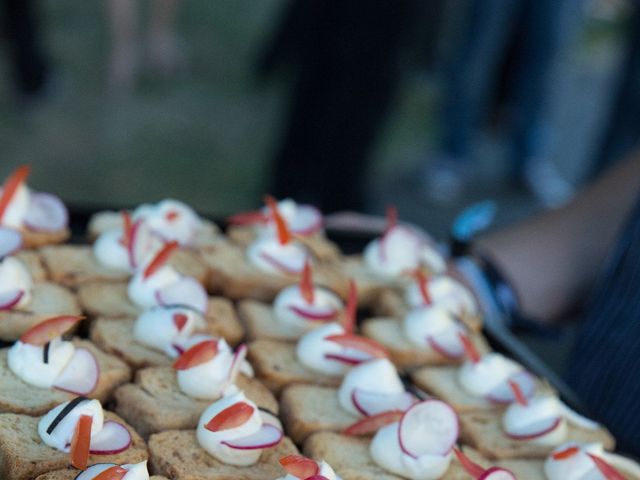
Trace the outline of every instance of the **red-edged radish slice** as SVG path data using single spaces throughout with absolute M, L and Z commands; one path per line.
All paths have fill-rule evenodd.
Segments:
M 328 480 L 328 478 L 322 475 L 318 475 L 313 475 L 303 480 Z
M 0 227 L 0 259 L 12 254 L 21 248 L 22 244 L 22 235 L 17 231 L 13 229 L 4 227 Z
M 266 202 L 276 226 L 277 236 L 278 234 L 278 240 L 281 245 L 287 245 L 291 240 L 291 234 L 287 225 L 286 221 L 279 211 L 277 204 L 277 202 L 274 197 L 268 195 L 265 198 L 265 202 Z
M 79 316 L 63 315 L 51 318 L 36 325 L 26 332 L 20 337 L 20 342 L 37 346 L 42 346 L 60 336 L 69 330 L 77 323 L 85 317 Z
M 131 446 L 132 440 L 130 432 L 121 424 L 117 422 L 108 420 L 104 422 L 102 430 L 94 435 L 91 439 L 90 448 L 90 453 L 98 455 L 112 455 L 117 454 L 126 450 Z
M 428 284 L 428 279 L 424 271 L 419 268 L 415 270 L 414 275 L 416 279 L 418 286 L 419 291 L 421 295 L 424 305 L 432 305 L 432 298 L 429 291 Z
M 278 444 L 283 439 L 283 432 L 278 428 L 269 424 L 263 424 L 258 432 L 249 436 L 227 441 L 222 441 L 221 443 L 231 448 L 241 450 L 249 450 L 270 448 Z
M 3 184 L 0 196 L 0 223 L 18 188 L 24 183 L 30 172 L 30 166 L 26 165 L 22 165 L 15 170 L 6 180 Z
M 138 219 L 131 225 L 126 247 L 129 259 L 130 266 L 135 269 L 138 268 L 138 261 L 142 259 L 143 255 L 143 241 L 141 241 L 143 221 L 142 219 Z
M 13 290 L 0 293 L 0 311 L 10 310 L 18 304 L 25 294 L 25 290 Z
M 228 224 L 233 225 L 249 225 L 256 224 L 267 223 L 269 219 L 268 215 L 263 212 L 264 211 L 252 211 L 242 212 L 229 216 L 226 220 Z
M 245 360 L 248 350 L 247 345 L 243 343 L 237 347 L 234 353 L 227 379 L 231 382 L 235 382 L 241 370 L 242 364 Z
M 562 419 L 561 417 L 550 417 L 527 425 L 518 431 L 505 431 L 505 435 L 510 438 L 516 440 L 530 440 L 541 437 L 555 430 L 561 425 Z
M 508 380 L 518 385 L 518 386 L 525 399 L 531 398 L 535 394 L 536 388 L 535 378 L 527 371 L 523 370 L 511 376 Z M 487 396 L 487 398 L 490 402 L 498 404 L 507 404 L 516 401 L 515 395 L 507 380 L 491 391 Z
M 284 261 L 277 259 L 271 255 L 263 251 L 259 255 L 262 259 L 284 274 L 288 274 L 295 275 L 299 274 L 303 267 L 303 265 L 301 265 L 297 262 L 290 262 Z
M 208 297 L 205 289 L 197 280 L 192 277 L 183 276 L 176 282 L 170 284 L 156 291 L 156 298 L 159 304 L 163 306 L 180 305 L 185 305 L 190 306 L 197 310 L 203 314 L 207 311 L 208 305 Z
M 411 406 L 404 414 L 400 422 L 398 431 L 399 443 L 403 452 L 415 459 L 426 454 L 437 455 L 446 455 L 455 444 L 458 438 L 459 430 L 458 418 L 454 410 L 447 404 L 439 400 L 429 399 Z
M 496 467 L 491 467 L 482 474 L 477 480 L 517 480 L 515 475 L 510 471 L 502 468 Z
M 93 418 L 89 415 L 81 415 L 76 425 L 74 433 L 71 441 L 70 452 L 70 464 L 74 467 L 81 470 L 85 470 L 87 466 L 90 450 L 92 423 Z
M 310 236 L 322 230 L 323 226 L 323 217 L 321 212 L 315 207 L 311 205 L 298 205 L 294 216 L 289 220 L 289 227 L 292 233 L 303 236 Z
M 235 428 L 245 423 L 253 414 L 255 410 L 254 407 L 245 402 L 239 402 L 228 407 L 220 412 L 209 421 L 204 427 L 206 429 L 215 432 Z
M 465 352 L 464 346 L 457 335 L 440 335 L 436 336 L 427 336 L 427 344 L 435 351 L 444 357 L 453 360 L 461 359 Z
M 345 334 L 338 334 L 325 337 L 325 340 L 333 342 L 345 348 L 359 350 L 369 355 L 374 358 L 387 358 L 388 356 L 385 348 L 380 344 L 368 338 L 357 335 L 347 333 Z
M 325 353 L 324 358 L 331 360 L 337 361 L 347 365 L 358 365 L 362 363 L 366 362 L 374 358 L 363 352 L 351 349 L 352 350 L 340 353 Z
M 302 274 L 300 281 L 299 287 L 301 295 L 308 304 L 313 304 L 314 300 L 314 288 L 310 261 L 307 259 L 305 262 Z
M 372 391 L 368 391 L 356 388 L 351 395 L 352 402 L 356 409 L 365 416 L 370 416 L 385 412 L 394 410 L 405 411 L 418 400 L 409 392 L 403 392 L 396 394 L 381 393 Z
M 300 455 L 291 454 L 281 458 L 279 462 L 288 473 L 300 479 L 306 479 L 319 473 L 320 469 L 316 461 Z
M 78 475 L 74 480 L 121 480 L 129 471 L 121 466 L 119 465 L 114 465 L 107 468 L 97 475 L 92 474 L 90 471 L 86 471 Z
M 607 480 L 625 480 L 626 477 L 604 460 L 593 454 L 587 452 L 587 454 L 593 461 L 599 471 L 604 475 Z
M 205 340 L 205 341 L 198 343 L 187 350 L 174 362 L 173 367 L 177 370 L 185 370 L 202 364 L 214 358 L 218 352 L 218 340 Z
M 480 354 L 474 345 L 466 334 L 462 332 L 458 332 L 458 336 L 464 349 L 466 356 L 470 362 L 475 364 L 480 362 L 481 358 Z
M 524 395 L 518 383 L 512 380 L 508 380 L 507 382 L 512 391 L 515 398 L 516 402 L 522 406 L 528 406 L 528 399 Z
M 165 244 L 157 253 L 150 263 L 145 267 L 143 274 L 143 279 L 147 279 L 163 266 L 169 259 L 172 253 L 179 247 L 179 243 L 176 241 L 172 241 Z
M 45 231 L 49 232 L 63 230 L 68 224 L 68 211 L 61 199 L 54 195 L 47 193 L 32 193 L 29 206 L 24 219 L 24 223 L 27 228 L 33 231 Z
M 580 448 L 576 446 L 571 446 L 559 451 L 557 451 L 552 453 L 551 456 L 554 460 L 564 460 L 570 458 L 574 456 L 580 452 Z
M 453 447 L 454 454 L 455 454 L 458 460 L 466 472 L 473 477 L 477 479 L 478 478 L 485 473 L 485 469 L 479 465 L 475 463 L 465 455 L 462 451 L 455 447 Z
M 346 435 L 366 435 L 373 434 L 386 425 L 400 421 L 403 415 L 402 411 L 397 410 L 395 411 L 390 411 L 384 412 L 364 418 L 347 427 L 342 433 Z
M 56 389 L 79 395 L 87 395 L 94 391 L 98 383 L 100 375 L 100 370 L 99 365 L 94 355 L 88 350 L 84 348 L 76 348 L 72 357 L 62 372 L 57 376 L 53 385 Z
M 318 308 L 310 309 L 300 307 L 293 305 L 291 305 L 287 308 L 297 315 L 307 320 L 312 321 L 316 321 L 325 322 L 334 319 L 338 315 L 338 311 L 332 308 L 322 309 L 316 309 Z
M 259 413 L 262 420 L 263 424 L 271 425 L 281 430 L 283 429 L 282 424 L 280 420 L 277 415 L 268 410 L 258 407 Z
M 342 324 L 344 329 L 346 333 L 353 333 L 356 324 L 357 318 L 357 310 L 358 302 L 357 287 L 355 282 L 352 278 L 349 281 L 349 289 L 347 303 L 344 310 L 344 316 Z

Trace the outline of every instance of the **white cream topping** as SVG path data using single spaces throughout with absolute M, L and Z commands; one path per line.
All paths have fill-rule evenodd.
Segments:
M 223 463 L 241 466 L 249 466 L 255 464 L 260 457 L 263 449 L 245 450 L 235 449 L 221 443 L 221 442 L 239 439 L 255 434 L 260 430 L 263 422 L 257 406 L 251 401 L 246 398 L 243 392 L 239 391 L 224 397 L 210 405 L 203 413 L 200 418 L 196 433 L 199 444 L 211 455 Z M 237 427 L 215 432 L 206 429 L 205 425 L 220 412 L 233 405 L 242 402 L 246 403 L 254 407 L 254 412 L 246 422 Z
M 555 420 L 559 421 L 558 425 L 550 431 L 543 435 L 526 440 L 536 444 L 550 446 L 557 446 L 565 440 L 567 435 L 567 423 L 563 416 L 556 398 L 548 396 L 541 396 L 528 399 L 526 406 L 515 402 L 510 405 L 505 412 L 502 419 L 503 428 L 506 433 L 518 436 L 529 433 L 533 434 L 541 430 L 543 431 L 553 426 Z
M 163 352 L 174 359 L 180 354 L 176 347 L 177 346 L 184 350 L 195 331 L 203 330 L 206 326 L 203 316 L 192 309 L 177 306 L 173 307 L 156 306 L 148 309 L 138 316 L 134 324 L 133 337 L 137 342 Z M 186 317 L 186 322 L 180 330 L 175 319 L 176 315 L 182 318 Z
M 503 384 L 514 374 L 523 370 L 522 366 L 500 354 L 492 352 L 483 356 L 478 363 L 466 362 L 461 366 L 458 372 L 458 381 L 463 388 L 472 395 L 482 397 L 487 395 L 493 390 Z
M 31 193 L 29 188 L 23 183 L 16 190 L 4 212 L 1 222 L 3 226 L 11 227 L 19 230 L 23 225 L 24 219 L 30 206 L 31 198 Z M 2 190 L 0 187 L 0 194 Z
M 293 241 L 283 245 L 279 242 L 278 238 L 270 235 L 265 235 L 257 238 L 247 249 L 247 256 L 250 263 L 261 271 L 272 274 L 296 274 L 301 272 L 307 259 L 307 252 L 303 246 Z
M 226 389 L 235 379 L 230 379 L 229 374 L 233 361 L 234 353 L 223 338 L 218 341 L 218 352 L 212 359 L 199 365 L 183 370 L 177 370 L 177 378 L 180 389 L 189 396 L 198 399 L 215 400 L 221 397 Z
M 297 357 L 302 365 L 314 371 L 329 375 L 338 376 L 342 375 L 348 371 L 350 367 L 348 364 L 335 360 L 326 357 L 327 354 L 341 354 L 348 353 L 346 349 L 337 343 L 327 340 L 326 337 L 334 335 L 341 335 L 345 333 L 344 328 L 337 323 L 330 323 L 317 328 L 305 334 L 298 342 L 296 348 Z
M 323 460 L 317 463 L 319 468 L 318 474 L 324 477 L 328 480 L 341 480 L 341 477 L 339 477 L 328 463 Z M 299 477 L 289 474 L 282 477 L 276 480 L 300 480 Z
M 460 316 L 464 314 L 478 314 L 478 305 L 472 293 L 461 283 L 452 277 L 445 275 L 438 275 L 427 280 L 427 288 L 432 304 L 443 308 L 456 315 Z M 410 307 L 416 307 L 424 305 L 424 300 L 419 288 L 418 284 L 415 282 L 408 286 L 405 292 L 405 300 Z
M 408 313 L 403 320 L 403 329 L 405 336 L 409 342 L 422 349 L 430 348 L 427 339 L 431 337 L 442 340 L 443 345 L 456 344 L 460 342 L 458 335 L 460 333 L 466 333 L 464 327 L 457 322 L 446 309 L 436 306 L 431 306 L 428 305 L 415 308 Z
M 412 480 L 435 480 L 441 478 L 448 469 L 452 456 L 451 452 L 444 456 L 427 454 L 415 458 L 403 452 L 399 443 L 399 423 L 395 422 L 381 428 L 375 435 L 370 445 L 370 453 L 375 463 L 388 471 Z
M 122 242 L 123 232 L 119 229 L 107 231 L 99 235 L 92 247 L 94 255 L 100 264 L 106 267 L 129 272 L 133 270 L 130 264 L 130 259 L 129 254 Z
M 37 346 L 24 343 L 19 340 L 12 345 L 8 351 L 7 358 L 9 369 L 19 378 L 31 385 L 42 388 L 51 388 L 54 384 L 57 377 L 66 367 L 73 356 L 76 347 L 70 342 L 64 341 L 59 337 L 50 342 L 48 357 L 48 363 L 44 363 L 44 346 Z
M 273 309 L 273 313 L 276 320 L 282 325 L 287 328 L 287 336 L 293 338 L 297 338 L 302 334 L 325 324 L 329 321 L 335 320 L 344 307 L 339 297 L 332 292 L 324 288 L 317 287 L 313 287 L 313 302 L 309 304 L 302 295 L 298 285 L 292 285 L 280 291 L 274 300 Z M 311 319 L 300 314 L 299 311 L 305 312 L 312 317 L 317 315 L 319 318 Z M 335 312 L 336 315 L 327 319 L 321 318 L 331 312 Z
M 147 278 L 144 278 L 144 271 L 139 271 L 134 274 L 128 284 L 128 296 L 134 303 L 143 308 L 148 308 L 156 306 L 159 304 L 156 292 L 159 290 L 180 280 L 181 276 L 171 265 L 164 265 Z
M 14 257 L 7 257 L 0 261 L 0 294 L 12 292 L 19 290 L 23 292 L 22 296 L 18 302 L 13 308 L 15 309 L 22 308 L 28 305 L 32 297 L 33 282 L 30 273 L 24 264 L 18 259 Z
M 120 467 L 128 471 L 122 478 L 122 480 L 149 480 L 150 477 L 148 471 L 146 460 L 142 462 L 134 464 L 128 464 L 120 465 Z M 76 480 L 92 480 L 105 471 L 117 465 L 112 463 L 100 463 L 90 466 L 76 477 Z
M 406 391 L 393 364 L 387 358 L 372 360 L 354 367 L 346 374 L 338 391 L 338 399 L 341 406 L 346 411 L 358 416 L 363 416 L 355 407 L 352 400 L 352 394 L 355 389 L 359 389 L 384 394 L 396 394 Z
M 66 406 L 69 402 L 62 403 L 50 411 L 41 418 L 38 425 L 38 432 L 40 437 L 45 444 L 60 451 L 69 452 L 71 441 L 75 431 L 77 423 L 82 415 L 88 415 L 92 417 L 92 424 L 91 435 L 92 437 L 102 430 L 104 421 L 104 415 L 102 407 L 98 400 L 88 400 L 82 402 L 74 408 L 60 421 L 50 434 L 46 431 L 52 422 Z
M 601 457 L 605 453 L 601 444 L 590 444 L 581 446 L 572 441 L 557 448 L 555 452 L 562 451 L 570 447 L 575 446 L 580 447 L 580 451 L 568 458 L 555 460 L 551 454 L 546 460 L 544 464 L 544 469 L 545 475 L 548 480 L 606 480 L 604 475 L 598 469 L 591 458 L 587 454 L 587 452 Z
M 162 238 L 166 242 L 175 240 L 184 246 L 188 246 L 193 245 L 196 236 L 202 225 L 202 221 L 192 208 L 182 202 L 171 199 L 165 199 L 154 205 L 146 204 L 140 205 L 133 213 L 133 219 L 143 218 L 145 222 L 151 230 Z
M 437 250 L 421 233 L 403 225 L 399 225 L 393 228 L 382 237 L 374 240 L 365 247 L 364 254 L 364 262 L 374 274 L 384 277 L 396 277 L 410 272 L 421 266 L 425 266 L 434 273 L 442 273 L 446 268 L 446 263 L 443 257 Z

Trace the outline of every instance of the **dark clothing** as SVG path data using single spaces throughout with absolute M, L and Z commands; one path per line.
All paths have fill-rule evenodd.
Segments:
M 593 299 L 581 329 L 571 360 L 567 379 L 569 384 L 584 401 L 592 414 L 612 431 L 618 442 L 618 449 L 640 457 L 640 200 L 612 256 L 611 262 L 593 295 Z

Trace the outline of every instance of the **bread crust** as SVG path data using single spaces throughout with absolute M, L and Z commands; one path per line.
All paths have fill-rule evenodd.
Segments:
M 67 227 L 56 231 L 34 231 L 26 228 L 20 229 L 22 235 L 23 245 L 24 247 L 29 249 L 36 248 L 46 245 L 63 243 L 69 239 L 71 235 L 71 230 Z
M 13 374 L 7 365 L 7 355 L 8 349 L 0 349 L 0 412 L 23 414 L 33 416 L 43 415 L 58 404 L 73 399 L 76 395 L 54 389 L 43 389 L 28 384 Z M 99 399 L 104 405 L 110 399 L 114 390 L 119 386 L 129 381 L 131 377 L 130 369 L 125 363 L 113 356 L 103 352 L 90 342 L 76 338 L 72 341 L 77 347 L 86 348 L 96 357 L 100 370 L 99 382 L 93 392 L 87 397 Z
M 45 282 L 48 278 L 48 273 L 45 267 L 44 263 L 38 250 L 21 250 L 12 255 L 22 262 L 28 270 L 33 282 Z
M 4 480 L 31 480 L 41 475 L 52 471 L 69 469 L 69 454 L 59 451 L 44 444 L 38 434 L 38 423 L 41 418 L 11 413 L 2 413 L 0 417 L 0 477 Z M 127 450 L 115 455 L 89 455 L 88 465 L 99 463 L 114 463 L 118 464 L 137 463 L 148 459 L 147 446 L 135 430 L 122 419 L 112 412 L 105 411 L 105 420 L 113 420 L 122 424 L 128 429 L 132 439 L 132 444 Z
M 82 311 L 75 295 L 69 290 L 52 282 L 33 283 L 32 299 L 24 308 L 0 311 L 0 340 L 9 341 L 14 341 L 35 325 L 54 316 L 63 314 L 80 315 Z
M 115 391 L 116 407 L 116 412 L 130 423 L 145 439 L 151 434 L 166 430 L 182 430 L 195 429 L 202 413 L 214 400 L 196 400 L 183 393 L 179 387 L 174 369 L 170 367 L 150 367 L 138 371 L 134 383 L 123 385 Z M 245 392 L 246 396 L 260 407 L 264 408 L 275 414 L 278 414 L 278 403 L 268 389 L 255 379 L 240 375 L 237 381 L 237 386 Z

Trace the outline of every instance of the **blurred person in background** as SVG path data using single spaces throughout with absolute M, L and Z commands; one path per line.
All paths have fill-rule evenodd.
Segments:
M 295 69 L 290 105 L 284 128 L 283 136 L 273 160 L 273 177 L 271 191 L 279 198 L 290 197 L 316 205 L 326 212 L 347 209 L 363 210 L 364 171 L 374 143 L 390 108 L 398 85 L 398 66 L 403 37 L 411 17 L 411 0 L 384 0 L 373 2 L 363 2 L 359 0 L 294 0 L 288 4 L 283 20 L 262 58 L 261 72 L 267 73 L 283 62 Z
M 512 321 L 552 326 L 561 324 L 563 319 L 580 317 L 578 336 L 571 355 L 565 377 L 568 384 L 583 402 L 589 413 L 608 427 L 616 437 L 618 450 L 640 456 L 640 316 L 640 150 L 604 175 L 565 206 L 502 230 L 480 236 L 471 244 L 470 255 L 459 260 L 456 265 L 477 295 L 486 312 L 497 311 Z
M 559 43 L 560 17 L 563 2 L 555 0 L 484 0 L 475 2 L 467 9 L 467 25 L 459 39 L 445 82 L 445 99 L 442 114 L 442 137 L 437 151 L 426 165 L 422 165 L 419 179 L 426 194 L 436 201 L 445 202 L 459 198 L 474 175 L 472 161 L 473 143 L 480 123 L 486 118 L 492 95 L 496 90 L 500 70 L 510 46 L 515 42 L 513 77 L 507 84 L 508 114 L 506 121 L 510 147 L 510 178 L 515 182 L 523 182 L 543 203 L 554 205 L 566 200 L 572 192 L 571 186 L 561 177 L 549 158 L 549 141 L 543 118 L 543 109 L 550 68 Z
M 42 44 L 40 29 L 40 23 L 35 2 L 31 0 L 2 0 L 3 35 L 6 40 L 11 66 L 11 72 L 15 89 L 25 100 L 32 100 L 46 94 L 50 79 L 50 65 Z
M 111 37 L 111 49 L 108 70 L 107 87 L 111 94 L 117 97 L 127 97 L 133 90 L 143 62 L 155 73 L 164 76 L 173 74 L 184 66 L 185 60 L 175 29 L 179 0 L 154 0 L 149 2 L 150 14 L 147 30 L 142 36 L 139 31 L 140 23 L 138 11 L 141 6 L 139 0 L 107 0 L 107 12 Z

